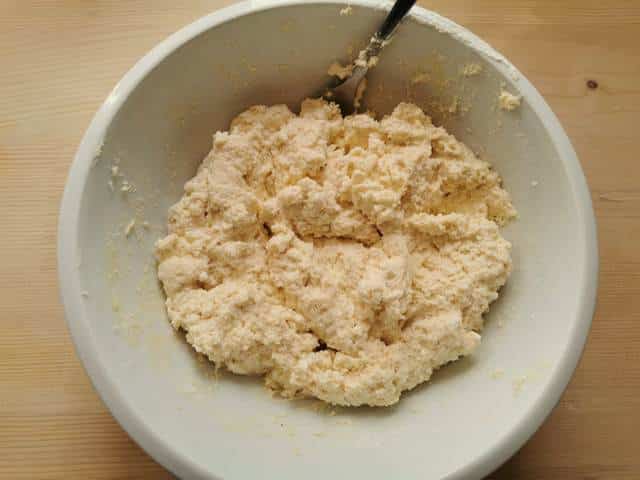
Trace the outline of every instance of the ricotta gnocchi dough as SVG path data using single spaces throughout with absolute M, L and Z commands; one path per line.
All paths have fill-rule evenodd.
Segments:
M 307 99 L 297 116 L 284 105 L 251 107 L 232 121 L 229 131 L 214 133 L 212 149 L 199 167 L 196 176 L 185 184 L 184 195 L 169 211 L 168 235 L 157 242 L 158 276 L 165 290 L 168 315 L 174 328 L 185 330 L 187 342 L 217 365 L 241 375 L 264 375 L 267 387 L 285 397 L 315 397 L 332 404 L 385 406 L 397 403 L 402 393 L 429 379 L 437 368 L 473 352 L 479 344 L 484 314 L 511 272 L 510 244 L 500 235 L 500 226 L 517 215 L 497 173 L 463 144 L 438 126 L 416 105 L 403 103 L 380 121 L 364 113 L 343 118 L 337 105 L 318 99 Z

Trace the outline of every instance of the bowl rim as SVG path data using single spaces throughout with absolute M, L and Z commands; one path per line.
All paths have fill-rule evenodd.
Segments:
M 172 52 L 204 32 L 241 16 L 275 8 L 333 4 L 337 6 L 355 5 L 375 9 L 383 7 L 378 0 L 247 0 L 215 11 L 178 30 L 156 46 L 133 66 L 115 86 L 93 118 L 81 141 L 69 171 L 59 212 L 57 253 L 59 292 L 67 324 L 77 353 L 95 389 L 112 414 L 127 433 L 159 463 L 179 477 L 192 478 L 219 478 L 189 456 L 176 451 L 153 427 L 137 418 L 130 403 L 107 372 L 106 367 L 97 354 L 89 320 L 83 311 L 79 271 L 82 259 L 79 248 L 79 234 L 80 202 L 93 161 L 99 155 L 108 127 L 128 97 L 148 74 Z M 585 177 L 570 141 L 554 113 L 532 84 L 505 58 L 477 36 L 452 21 L 416 5 L 410 13 L 413 19 L 453 36 L 490 62 L 505 75 L 518 79 L 518 89 L 542 122 L 563 163 L 578 211 L 578 224 L 585 242 L 584 257 L 585 274 L 582 279 L 579 309 L 571 327 L 570 338 L 546 386 L 522 418 L 478 456 L 444 477 L 448 479 L 483 478 L 507 460 L 534 434 L 557 403 L 568 384 L 584 349 L 595 309 L 598 273 L 598 253 L 595 217 Z

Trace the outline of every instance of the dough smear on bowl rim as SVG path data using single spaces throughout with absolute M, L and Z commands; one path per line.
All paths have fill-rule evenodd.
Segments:
M 379 122 L 366 114 L 342 117 L 337 106 L 318 99 L 304 101 L 298 116 L 282 105 L 251 107 L 234 119 L 228 132 L 216 132 L 211 151 L 185 186 L 184 196 L 169 210 L 168 235 L 156 243 L 159 277 L 165 290 L 168 315 L 173 327 L 185 330 L 188 343 L 218 365 L 238 374 L 265 376 L 267 386 L 285 397 L 310 396 L 338 405 L 391 405 L 398 401 L 402 392 L 428 380 L 436 368 L 473 352 L 479 343 L 484 314 L 511 270 L 510 246 L 498 229 L 517 214 L 497 172 L 441 127 L 436 127 L 419 107 L 403 102 Z

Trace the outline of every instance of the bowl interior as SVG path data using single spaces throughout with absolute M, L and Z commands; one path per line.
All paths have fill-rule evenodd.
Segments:
M 529 421 L 553 387 L 553 377 L 570 350 L 583 347 L 572 343 L 585 301 L 584 282 L 590 271 L 584 260 L 591 254 L 585 235 L 584 199 L 576 191 L 573 175 L 538 108 L 540 98 L 509 66 L 495 61 L 486 52 L 415 17 L 404 23 L 372 72 L 365 102 L 380 115 L 389 112 L 399 101 L 415 101 L 497 168 L 521 216 L 504 230 L 513 245 L 514 273 L 488 315 L 478 354 L 441 369 L 429 384 L 406 394 L 395 408 L 330 409 L 314 401 L 284 401 L 269 397 L 260 380 L 217 374 L 211 366 L 198 360 L 180 334 L 173 331 L 167 321 L 152 254 L 153 242 L 164 233 L 167 208 L 181 196 L 182 186 L 210 148 L 213 132 L 227 128 L 232 117 L 253 104 L 287 103 L 293 109 L 325 81 L 327 66 L 336 59 L 345 61 L 365 43 L 386 12 L 356 2 L 351 15 L 339 15 L 342 4 L 318 3 L 257 10 L 245 5 L 225 13 L 229 20 L 192 38 L 157 65 L 127 94 L 132 79 L 121 82 L 111 99 L 126 97 L 104 134 L 103 142 L 93 158 L 79 156 L 77 162 L 91 163 L 80 197 L 77 240 L 80 257 L 77 295 L 82 304 L 82 319 L 70 319 L 71 330 L 83 329 L 83 342 L 104 380 L 94 380 L 114 411 L 130 433 L 158 456 L 166 447 L 174 453 L 159 460 L 179 474 L 191 476 L 214 474 L 222 478 L 320 479 L 339 472 L 339 478 L 442 478 L 448 475 L 471 478 L 485 474 L 525 439 L 513 430 Z M 523 95 L 522 108 L 506 113 L 496 107 L 501 86 Z M 470 62 L 482 65 L 481 73 L 467 77 L 460 70 Z M 501 447 L 509 438 L 513 446 L 509 452 Z

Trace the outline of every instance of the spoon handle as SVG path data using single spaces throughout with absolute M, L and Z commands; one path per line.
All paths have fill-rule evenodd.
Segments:
M 394 4 L 391 10 L 378 31 L 377 36 L 382 40 L 388 39 L 399 23 L 416 2 L 416 0 L 397 0 Z

